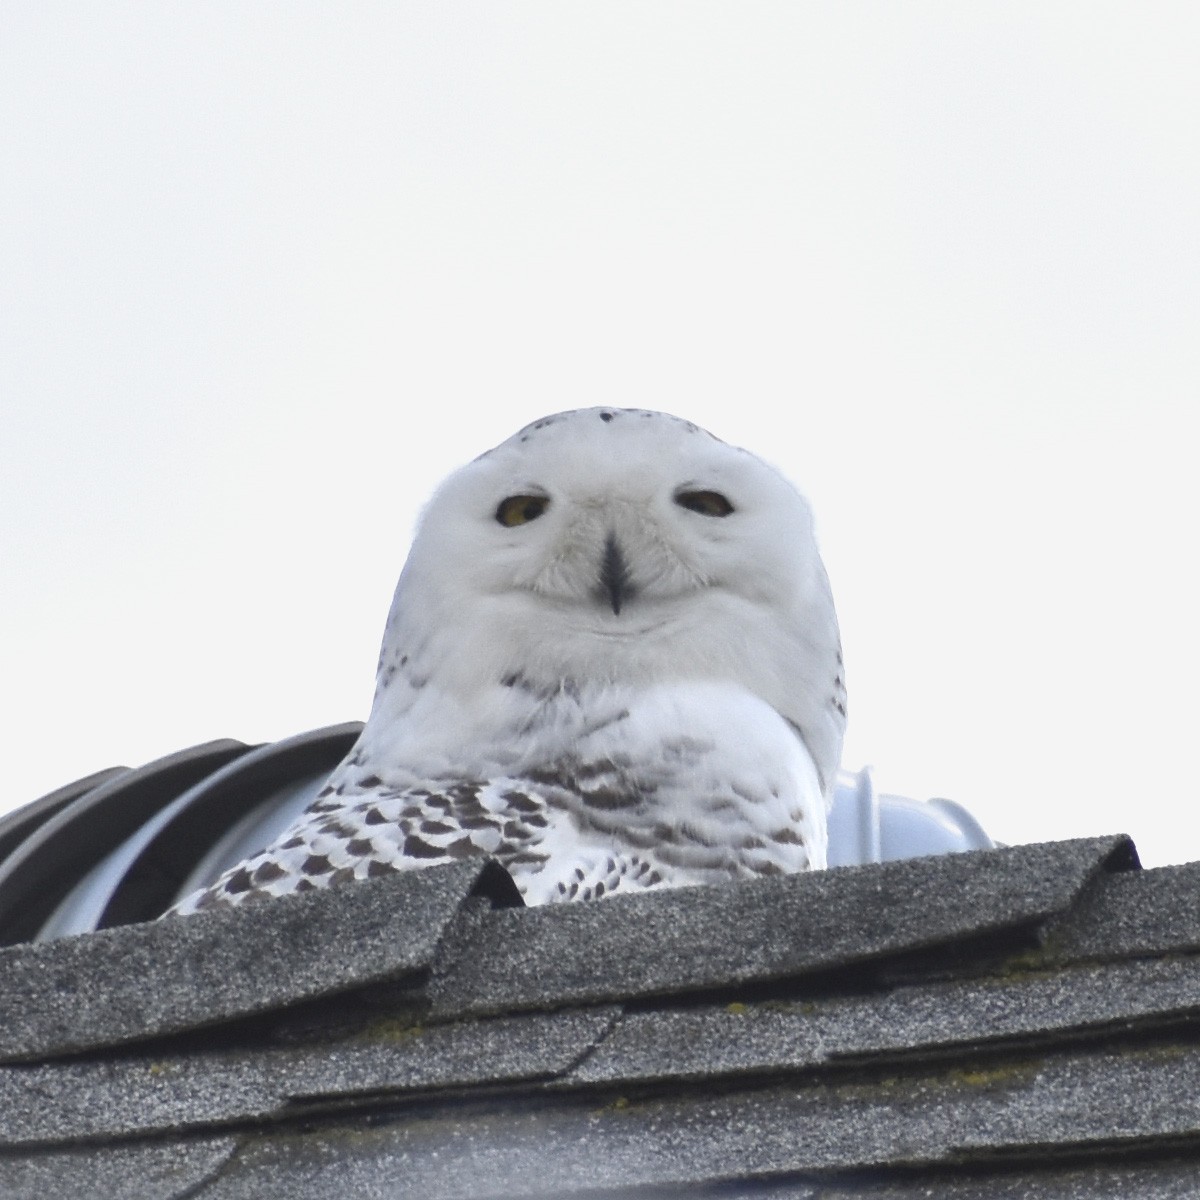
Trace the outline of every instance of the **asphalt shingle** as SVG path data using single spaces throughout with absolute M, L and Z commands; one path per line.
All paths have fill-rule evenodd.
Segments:
M 1065 1163 L 1048 1167 L 1021 1165 L 967 1172 L 941 1171 L 915 1171 L 885 1180 L 855 1174 L 850 1180 L 828 1179 L 820 1183 L 797 1183 L 764 1186 L 750 1182 L 741 1187 L 717 1192 L 666 1193 L 681 1196 L 686 1194 L 702 1200 L 719 1195 L 722 1200 L 1194 1200 L 1200 1175 L 1200 1160 L 1165 1158 L 1124 1163 L 1107 1159 L 1100 1164 Z
M 1133 852 L 1128 839 L 1113 836 L 909 860 L 708 887 L 614 897 L 603 902 L 484 914 L 478 922 L 460 927 L 458 942 L 440 959 L 431 989 L 435 1011 L 447 1015 L 509 1011 L 574 1003 L 604 1002 L 769 981 L 831 970 L 874 959 L 1019 930 L 1030 931 L 1071 907 L 1085 887 L 1104 871 L 1129 865 Z
M 375 1115 L 371 1122 L 246 1139 L 227 1172 L 198 1194 L 206 1200 L 225 1200 L 281 1192 L 302 1200 L 330 1196 L 336 1180 L 353 1181 L 369 1196 L 388 1179 L 403 1179 L 406 1193 L 438 1200 L 494 1200 L 673 1188 L 691 1191 L 750 1180 L 823 1177 L 848 1183 L 855 1173 L 910 1173 L 917 1169 L 1001 1169 L 1017 1155 L 1090 1155 L 1093 1163 L 1139 1137 L 1178 1139 L 1200 1136 L 1200 1054 L 1192 1047 L 1172 1046 L 960 1066 L 910 1076 L 750 1087 L 736 1090 L 692 1089 L 664 1097 L 610 1094 L 549 1106 L 532 1102 L 489 1105 L 482 1098 L 466 1108 L 435 1106 Z
M 1105 876 L 1056 924 L 1052 932 L 1050 949 L 1058 962 L 1183 953 L 1200 951 L 1200 863 L 1181 865 Z
M 121 1057 L 0 1066 L 0 1145 L 51 1145 L 85 1139 L 114 1138 L 286 1118 L 299 1111 L 359 1097 L 515 1084 L 562 1076 L 608 1033 L 618 1013 L 615 1006 L 427 1027 L 381 1015 L 354 1036 L 302 1046 L 265 1046 L 206 1051 L 173 1049 Z
M 0 950 L 0 1060 L 34 1059 L 169 1034 L 295 1005 L 299 1002 L 428 969 L 444 930 L 469 897 L 481 890 L 499 902 L 520 903 L 520 898 L 506 872 L 484 859 L 405 873 L 319 893 L 297 894 L 238 909 L 217 910 Z
M 562 1083 L 606 1083 L 618 1086 L 664 1079 L 695 1079 L 909 1061 L 1001 1047 L 1023 1055 L 1067 1037 L 1104 1037 L 1110 1032 L 1169 1025 L 1200 1012 L 1200 960 L 1191 958 L 1165 961 L 1150 960 L 1056 972 L 1043 971 L 905 987 L 870 995 L 693 1006 L 626 1012 L 603 1041 Z
M 199 1194 L 196 1190 L 215 1177 L 237 1147 L 235 1139 L 228 1137 L 201 1138 L 174 1141 L 161 1141 L 99 1146 L 85 1146 L 64 1150 L 0 1155 L 0 1195 L 7 1200 L 179 1200 Z M 282 1195 L 269 1191 L 263 1195 Z
M 1200 959 L 1194 939 L 1198 867 L 1141 872 L 1128 840 L 1115 836 L 526 910 L 502 869 L 477 860 L 308 895 L 0 951 L 0 1046 L 14 1063 L 0 1067 L 0 1195 L 145 1196 L 229 1200 L 279 1194 L 297 1200 L 391 1197 L 721 1196 L 723 1200 L 984 1199 L 1188 1196 L 1200 1153 Z

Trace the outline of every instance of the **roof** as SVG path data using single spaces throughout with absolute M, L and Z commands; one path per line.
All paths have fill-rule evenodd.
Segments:
M 901 860 L 778 878 L 526 910 L 503 869 L 482 859 L 233 908 L 0 949 L 0 1195 L 15 1197 L 331 1197 L 710 1196 L 781 1199 L 1191 1196 L 1200 1167 L 1200 865 L 1141 871 L 1129 839 L 1114 836 Z

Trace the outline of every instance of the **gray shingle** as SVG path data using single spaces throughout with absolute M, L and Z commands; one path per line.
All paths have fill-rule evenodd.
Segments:
M 381 1017 L 357 1036 L 316 1045 L 184 1052 L 0 1066 L 0 1146 L 50 1144 L 285 1118 L 300 1110 L 354 1097 L 509 1084 L 559 1076 L 568 1071 L 609 1030 L 619 1010 L 612 1007 L 426 1027 Z
M 250 905 L 0 950 L 0 1060 L 32 1059 L 167 1034 L 265 1011 L 428 968 L 446 926 L 471 894 L 481 888 L 507 903 L 521 902 L 506 872 L 483 859 L 459 864 L 403 873 L 321 893 L 294 895 Z
M 6 1200 L 180 1200 L 189 1197 L 221 1168 L 236 1146 L 234 1138 L 217 1137 L 27 1153 L 0 1155 L 0 1195 Z
M 418 1027 L 382 1018 L 361 1035 L 309 1046 L 173 1053 L 0 1067 L 0 1143 L 9 1145 L 140 1133 L 283 1116 L 298 1100 L 312 1104 L 349 1096 L 552 1080 L 569 1090 L 596 1083 L 622 1089 L 662 1080 L 720 1080 L 724 1077 L 856 1069 L 865 1063 L 902 1065 L 930 1056 L 1004 1046 L 1024 1056 L 1061 1037 L 1171 1024 L 1200 1010 L 1200 961 L 1184 960 L 1134 962 L 1056 972 L 906 987 L 885 995 L 699 1006 L 618 1015 L 614 1007 Z
M 846 1181 L 835 1179 L 816 1184 L 808 1183 L 761 1187 L 753 1184 L 720 1193 L 721 1200 L 1196 1200 L 1200 1161 L 1162 1157 L 1129 1163 L 1107 1160 L 1100 1164 L 1057 1165 L 1046 1168 L 1022 1167 L 974 1172 L 900 1173 L 887 1180 L 865 1179 L 860 1175 Z M 689 1195 L 700 1198 L 711 1193 L 694 1193 Z
M 1002 1045 L 1017 1054 L 1070 1037 L 1167 1025 L 1200 1011 L 1200 960 L 1146 961 L 911 986 L 865 996 L 693 1006 L 626 1013 L 600 1045 L 562 1083 L 566 1085 L 602 1082 L 617 1086 L 659 1079 L 716 1079 L 724 1075 L 846 1067 L 865 1062 L 902 1061 Z
M 535 910 L 487 908 L 516 897 L 506 874 L 482 862 L 422 870 L 311 896 L 0 952 L 0 1003 L 49 1055 L 91 1044 L 94 1054 L 0 1068 L 0 1195 L 122 1195 L 86 1189 L 121 1168 L 138 1183 L 131 1195 L 318 1200 L 406 1195 L 437 1197 L 693 1196 L 753 1200 L 917 1200 L 1179 1196 L 1200 1151 L 1200 958 L 1188 954 L 1197 869 L 1121 873 L 1134 859 L 1125 839 L 1109 837 Z M 130 1040 L 219 1022 L 226 1028 L 141 1047 Z M 180 1155 L 186 1190 L 175 1194 L 161 1173 Z M 201 1174 L 187 1165 L 198 1148 L 216 1148 Z M 31 1045 L 0 1024 L 10 1047 Z M 60 1006 L 50 1018 L 35 1015 L 41 1002 Z
M 458 941 L 439 961 L 431 991 L 436 1011 L 446 1014 L 482 1013 L 624 999 L 772 980 L 833 969 L 873 958 L 1034 926 L 1069 908 L 1086 885 L 1108 867 L 1129 862 L 1133 851 L 1127 839 L 1111 836 L 910 860 L 717 886 L 616 897 L 597 903 L 489 913 L 459 931 Z
M 1200 1051 L 1176 1044 L 981 1064 L 904 1077 L 678 1092 L 663 1098 L 591 1094 L 573 1105 L 506 1102 L 453 1108 L 432 1105 L 355 1125 L 247 1139 L 226 1173 L 198 1195 L 210 1200 L 283 1193 L 301 1200 L 330 1196 L 339 1178 L 362 1195 L 387 1195 L 386 1180 L 403 1180 L 404 1193 L 443 1200 L 552 1196 L 662 1187 L 697 1189 L 725 1182 L 871 1173 L 878 1182 L 887 1171 L 1003 1166 L 1015 1156 L 1099 1155 L 1144 1138 L 1151 1145 L 1200 1134 Z
M 1049 947 L 1058 962 L 1193 952 L 1200 950 L 1200 863 L 1111 875 L 1101 879 L 1055 927 Z

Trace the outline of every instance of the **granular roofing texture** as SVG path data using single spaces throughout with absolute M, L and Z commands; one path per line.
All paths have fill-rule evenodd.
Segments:
M 503 870 L 485 860 L 435 867 L 302 896 L 0 949 L 0 1195 L 5 1197 L 328 1198 L 710 1197 L 781 1200 L 1183 1197 L 1200 1194 L 1200 865 L 1143 872 L 1127 838 L 1105 837 L 993 850 L 527 910 Z

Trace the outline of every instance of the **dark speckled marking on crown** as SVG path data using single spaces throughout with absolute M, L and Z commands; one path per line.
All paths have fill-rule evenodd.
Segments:
M 594 409 L 582 409 L 568 410 L 541 418 L 523 427 L 508 440 L 523 444 L 529 442 L 533 434 L 565 420 L 594 413 L 605 423 L 610 423 L 616 418 L 624 415 L 639 416 L 644 420 L 662 419 L 676 423 L 690 433 L 703 434 L 715 441 L 725 444 L 720 438 L 693 422 L 670 413 L 637 408 L 605 408 L 598 411 Z M 483 451 L 472 461 L 478 461 L 491 455 L 499 446 Z
M 518 437 L 520 442 L 527 442 L 532 434 L 557 422 L 559 418 L 570 414 L 568 413 L 560 413 L 546 416 L 524 427 L 519 433 Z

